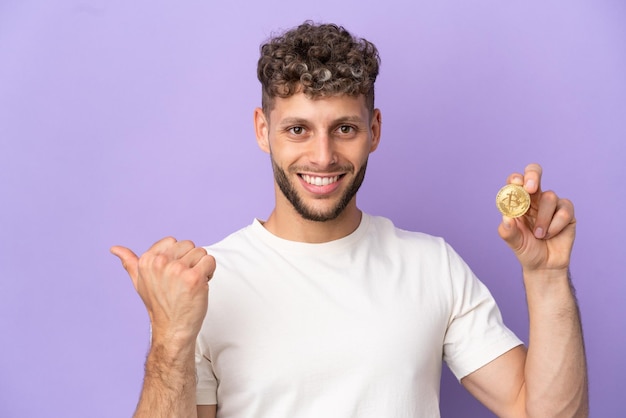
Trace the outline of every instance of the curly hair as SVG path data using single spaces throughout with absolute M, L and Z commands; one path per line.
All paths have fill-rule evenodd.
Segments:
M 364 95 L 370 112 L 374 110 L 374 84 L 379 71 L 380 61 L 378 52 L 374 44 L 364 39 L 355 37 L 342 27 L 334 24 L 315 24 L 309 20 L 297 27 L 270 39 L 261 46 L 257 70 L 257 76 L 262 85 L 262 109 L 267 116 L 272 109 L 275 97 L 287 98 L 298 92 L 303 92 L 308 98 L 314 98 L 346 94 L 352 96 Z

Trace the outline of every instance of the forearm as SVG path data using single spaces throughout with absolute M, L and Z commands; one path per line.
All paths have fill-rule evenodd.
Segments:
M 144 382 L 140 400 L 133 418 L 196 418 L 197 414 L 195 397 L 196 381 L 193 344 L 188 344 L 181 348 L 173 349 L 161 344 L 153 344 L 146 361 Z
M 579 312 L 573 288 L 567 271 L 551 271 L 540 273 L 525 273 L 524 278 L 527 294 L 530 322 L 529 344 L 525 368 L 525 408 L 528 416 L 555 417 L 588 417 L 587 373 L 583 339 Z

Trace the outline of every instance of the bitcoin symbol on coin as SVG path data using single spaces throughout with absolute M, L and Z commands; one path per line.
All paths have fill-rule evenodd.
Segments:
M 501 188 L 496 197 L 496 203 L 499 210 L 506 216 L 514 218 L 524 215 L 530 207 L 530 196 L 522 186 L 511 184 L 509 184 Z

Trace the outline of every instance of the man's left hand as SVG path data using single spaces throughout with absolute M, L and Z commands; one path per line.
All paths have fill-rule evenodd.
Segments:
M 559 197 L 552 191 L 542 191 L 541 185 L 542 167 L 537 164 L 530 164 L 525 169 L 524 174 L 514 173 L 508 177 L 507 184 L 513 184 L 522 185 L 531 196 L 531 204 L 529 209 L 523 217 L 515 218 L 504 216 L 498 230 L 500 236 L 511 247 L 526 273 L 542 271 L 567 271 L 574 240 L 576 221 L 574 215 L 574 207 L 571 201 Z

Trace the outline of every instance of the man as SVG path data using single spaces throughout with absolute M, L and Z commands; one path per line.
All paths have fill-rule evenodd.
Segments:
M 135 417 L 437 417 L 442 357 L 464 386 L 497 416 L 581 417 L 588 415 L 585 360 L 579 314 L 567 272 L 576 228 L 572 203 L 540 188 L 542 167 L 531 163 L 522 174 L 511 174 L 506 182 L 522 185 L 531 196 L 531 208 L 523 218 L 504 217 L 498 231 L 521 262 L 530 315 L 530 342 L 527 350 L 503 324 L 492 296 L 442 239 L 396 229 L 389 220 L 361 213 L 356 204 L 356 194 L 365 174 L 369 154 L 378 148 L 381 132 L 381 112 L 374 107 L 374 84 L 380 63 L 375 45 L 353 37 L 341 27 L 306 23 L 264 44 L 257 70 L 262 86 L 262 108 L 254 111 L 254 124 L 259 147 L 270 155 L 275 179 L 275 207 L 266 221 L 257 221 L 207 250 L 188 242 L 165 237 L 139 258 L 127 248 L 116 246 L 111 249 L 122 261 L 147 308 L 152 325 L 152 344 L 146 363 L 144 386 Z

